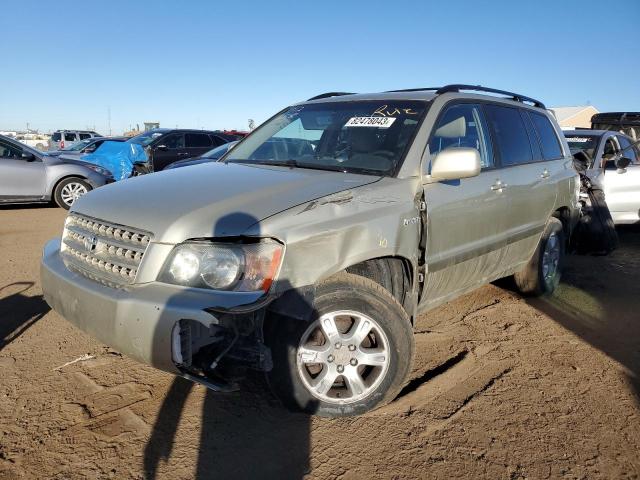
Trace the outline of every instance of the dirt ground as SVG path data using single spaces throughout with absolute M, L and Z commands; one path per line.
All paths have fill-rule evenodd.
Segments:
M 549 300 L 525 300 L 505 286 L 488 285 L 420 318 L 417 327 L 417 355 L 413 380 L 394 403 L 359 418 L 333 420 L 290 414 L 280 408 L 272 396 L 260 394 L 266 386 L 256 378 L 244 392 L 221 395 L 134 362 L 80 332 L 48 308 L 41 295 L 38 268 L 43 243 L 61 232 L 65 212 L 57 208 L 3 207 L 0 211 L 0 480 L 28 478 L 79 479 L 300 478 L 339 479 L 488 478 L 492 479 L 597 478 L 640 478 L 640 228 L 622 229 L 620 249 L 608 257 L 571 257 L 560 291 Z

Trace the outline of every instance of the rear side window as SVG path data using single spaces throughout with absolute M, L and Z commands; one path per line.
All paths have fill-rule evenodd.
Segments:
M 164 139 L 159 142 L 159 145 L 164 145 L 168 148 L 171 149 L 184 148 L 184 135 L 180 134 L 172 134 L 174 135 L 169 135 Z
M 70 142 L 76 141 L 76 135 L 75 133 L 71 133 L 68 132 L 64 133 L 64 140 L 67 141 L 72 141 Z
M 186 133 L 185 138 L 186 148 L 203 148 L 201 147 L 209 148 L 213 146 L 211 140 L 207 134 L 202 134 Z
M 59 132 L 55 132 L 52 136 L 52 140 L 55 142 L 59 142 L 61 138 L 61 133 Z
M 557 159 L 562 157 L 562 150 L 556 133 L 549 119 L 544 115 L 533 112 L 528 112 L 539 136 L 541 146 L 544 160 L 550 160 Z
M 211 138 L 213 142 L 213 144 L 219 146 L 229 142 L 229 140 L 223 138 L 215 135 L 211 135 Z
M 533 161 L 533 157 L 528 134 L 523 120 L 517 108 L 507 107 L 496 105 L 486 105 L 486 109 L 489 119 L 490 124 L 494 134 L 494 140 L 500 156 L 502 166 L 516 165 L 526 163 Z
M 90 138 L 91 138 L 91 134 L 85 133 L 80 133 L 79 136 L 80 136 L 80 140 L 84 140 Z

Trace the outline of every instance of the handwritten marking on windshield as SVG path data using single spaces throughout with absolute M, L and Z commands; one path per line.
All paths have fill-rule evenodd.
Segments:
M 395 115 L 400 115 L 404 113 L 406 115 L 416 115 L 419 113 L 409 108 L 404 108 L 400 109 L 396 108 L 390 111 L 388 105 L 383 105 L 374 111 L 373 115 L 378 115 L 386 117 L 391 117 Z

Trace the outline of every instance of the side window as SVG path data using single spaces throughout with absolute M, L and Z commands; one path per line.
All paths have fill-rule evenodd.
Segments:
M 54 132 L 54 133 L 51 138 L 51 140 L 55 142 L 59 142 L 61 139 L 61 133 L 59 132 Z
M 614 137 L 608 137 L 604 145 L 602 156 L 602 163 L 606 169 L 616 169 L 615 164 L 613 160 L 618 150 L 617 146 L 614 140 Z
M 164 144 L 167 148 L 172 149 L 184 148 L 184 135 L 180 134 L 172 134 L 174 135 L 169 135 L 163 140 L 161 140 L 159 144 Z
M 22 153 L 21 149 L 13 145 L 6 142 L 0 141 L 0 157 L 5 158 L 20 158 Z
M 618 141 L 620 145 L 622 152 L 622 156 L 628 158 L 632 161 L 632 164 L 638 164 L 638 160 L 637 153 L 635 147 L 631 147 L 632 142 L 626 137 L 618 136 Z
M 539 136 L 528 113 L 524 109 L 520 109 L 520 114 L 524 121 L 526 129 L 528 134 L 534 160 L 539 161 L 543 160 L 543 154 L 541 149 Z
M 543 114 L 532 112 L 528 112 L 529 115 L 538 133 L 542 148 L 543 158 L 547 160 L 559 159 L 563 156 L 561 147 L 556 132 L 548 118 Z
M 486 109 L 488 113 L 489 122 L 492 128 L 494 135 L 495 144 L 499 152 L 502 166 L 516 165 L 531 162 L 533 158 L 529 137 L 523 120 L 517 108 L 494 105 L 487 105 Z
M 482 110 L 478 104 L 459 104 L 448 107 L 438 121 L 434 129 L 429 145 L 430 161 L 434 158 L 437 153 L 448 148 L 461 147 L 469 147 L 477 149 L 480 153 L 482 168 L 491 168 L 494 164 L 492 146 L 488 134 L 487 125 Z
M 64 138 L 65 142 L 72 142 L 76 141 L 76 134 L 71 132 L 65 132 L 64 134 Z
M 91 134 L 87 133 L 80 133 L 79 136 L 80 136 L 80 140 L 84 140 L 90 138 L 91 138 Z
M 211 135 L 211 139 L 212 139 L 214 145 L 219 146 L 229 142 L 227 140 L 220 137 L 219 136 Z
M 187 133 L 185 137 L 186 148 L 209 148 L 213 146 L 211 140 L 207 134 Z

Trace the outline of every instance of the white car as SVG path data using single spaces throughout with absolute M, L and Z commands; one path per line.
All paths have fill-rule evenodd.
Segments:
M 585 129 L 566 131 L 564 133 L 572 153 L 582 150 L 586 153 L 591 163 L 586 173 L 595 183 L 601 186 L 604 192 L 606 201 L 615 224 L 631 224 L 640 222 L 640 151 L 632 138 L 624 134 L 614 131 Z

